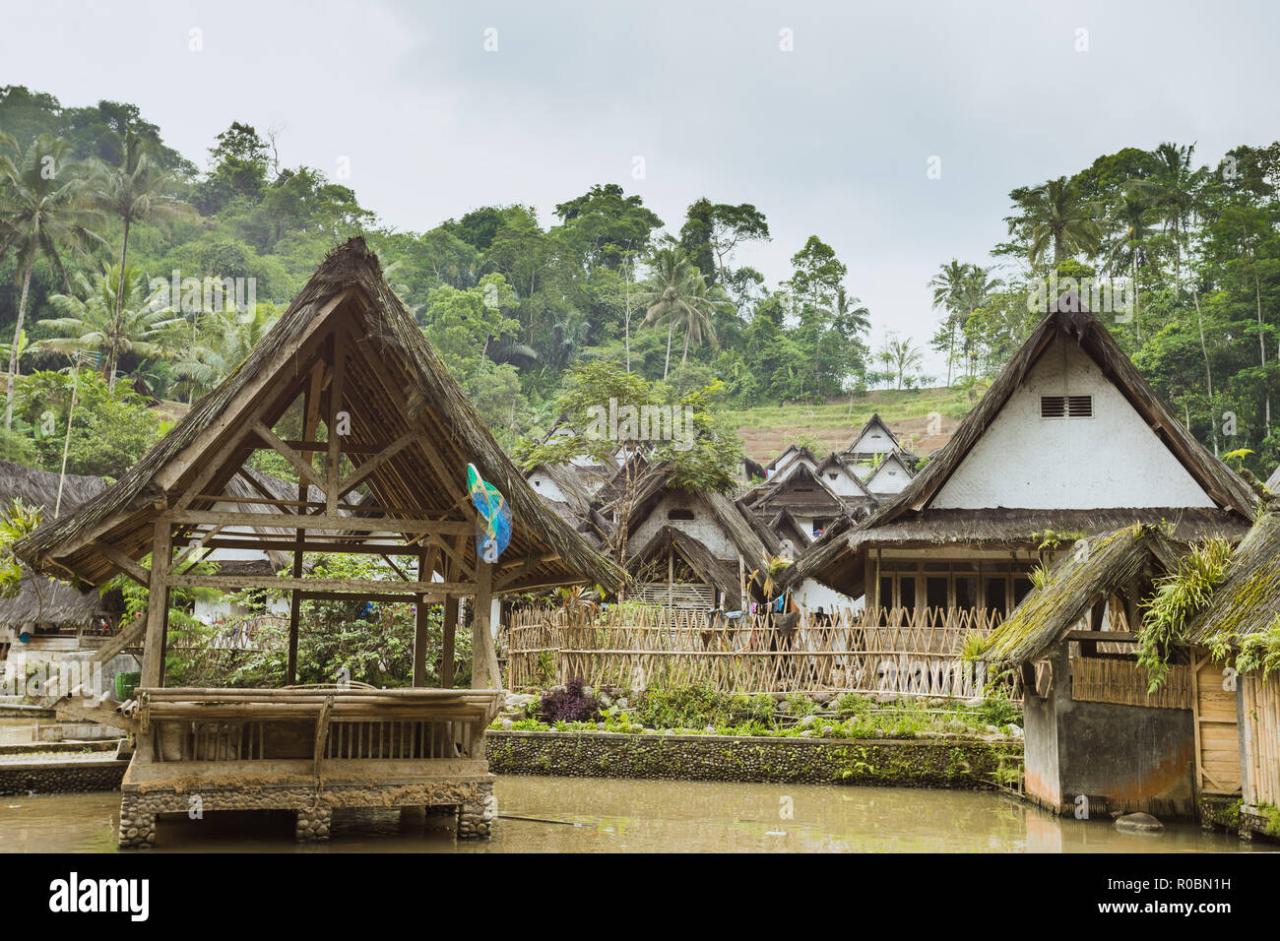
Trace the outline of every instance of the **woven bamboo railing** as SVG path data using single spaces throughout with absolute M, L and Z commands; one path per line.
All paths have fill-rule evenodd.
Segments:
M 819 617 L 807 614 L 785 616 L 759 615 L 730 620 L 703 612 L 654 608 L 614 608 L 606 611 L 528 610 L 512 613 L 508 626 L 509 684 L 512 689 L 540 688 L 579 677 L 589 684 L 638 690 L 657 685 L 699 685 L 731 692 L 784 692 L 841 691 L 963 698 L 981 697 L 987 677 L 985 665 L 962 661 L 960 653 L 969 634 L 987 635 L 1000 621 L 997 612 L 952 609 L 878 610 L 869 616 L 845 612 Z

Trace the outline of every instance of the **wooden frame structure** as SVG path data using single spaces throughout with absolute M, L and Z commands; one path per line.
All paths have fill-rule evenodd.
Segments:
M 299 812 L 299 837 L 326 836 L 333 806 L 447 805 L 462 808 L 461 833 L 485 837 L 493 814 L 482 736 L 503 697 L 493 638 L 493 599 L 503 593 L 585 582 L 617 589 L 626 577 L 546 508 L 500 449 L 382 275 L 377 260 L 358 238 L 335 250 L 248 359 L 115 485 L 71 515 L 37 530 L 17 550 L 33 568 L 96 586 L 120 571 L 149 589 L 136 725 L 138 747 L 122 788 L 121 845 L 146 845 L 153 841 L 155 814 L 186 809 L 189 794 L 205 792 L 204 809 L 281 807 Z M 173 588 L 282 590 L 290 599 L 287 683 L 297 683 L 300 606 L 305 599 L 408 601 L 416 606 L 412 690 L 358 690 L 346 684 L 310 690 L 165 690 L 168 600 Z M 505 495 L 514 516 L 511 544 L 495 564 L 480 560 L 474 546 L 479 524 L 465 480 L 469 463 Z M 293 562 L 287 576 L 211 575 L 194 569 L 206 551 L 248 549 L 287 554 Z M 373 554 L 384 559 L 394 579 L 305 577 L 306 553 Z M 296 500 L 260 488 L 242 469 L 262 451 L 284 460 L 298 478 Z M 470 599 L 473 660 L 471 693 L 451 689 L 460 597 Z M 431 604 L 443 606 L 442 690 L 425 691 L 429 611 Z M 413 725 L 408 752 L 364 743 L 343 752 L 334 731 L 387 738 Z M 256 495 L 227 486 L 238 474 Z

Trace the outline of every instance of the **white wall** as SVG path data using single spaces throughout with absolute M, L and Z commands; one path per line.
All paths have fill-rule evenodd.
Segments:
M 895 450 L 895 446 L 891 438 L 883 429 L 876 425 L 871 425 L 848 450 L 855 453 L 864 454 L 887 453 Z
M 867 481 L 867 487 L 873 494 L 882 495 L 890 495 L 899 493 L 909 484 L 912 478 L 910 473 L 895 455 L 891 455 L 884 460 Z
M 656 507 L 630 536 L 628 542 L 630 552 L 634 553 L 643 547 L 659 529 L 668 525 L 695 538 L 709 549 L 713 556 L 720 559 L 737 560 L 738 550 L 713 515 L 709 506 L 697 497 L 680 494 L 666 494 L 658 503 Z M 673 506 L 691 509 L 695 515 L 695 520 L 668 520 L 667 513 Z
M 857 611 L 863 609 L 863 599 L 854 599 L 810 578 L 805 580 L 793 590 L 793 599 L 808 612 L 813 612 L 820 607 L 828 614 L 841 609 Z
M 554 479 L 544 472 L 539 471 L 529 475 L 528 482 L 537 494 L 545 499 L 556 502 L 567 503 L 568 499 Z
M 1059 340 L 1046 351 L 930 505 L 940 508 L 989 508 L 1082 509 L 1126 507 L 1211 507 L 1215 505 L 1100 369 L 1075 344 Z M 1040 395 L 1093 395 L 1093 418 L 1040 418 Z

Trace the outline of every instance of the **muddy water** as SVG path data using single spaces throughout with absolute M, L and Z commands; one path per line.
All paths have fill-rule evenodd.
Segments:
M 208 814 L 204 820 L 163 819 L 156 840 L 160 851 L 377 852 L 637 852 L 641 851 L 798 852 L 1149 852 L 1235 851 L 1250 848 L 1229 835 L 1208 833 L 1193 824 L 1174 824 L 1158 835 L 1119 833 L 1109 821 L 1062 820 L 991 792 L 523 777 L 501 777 L 496 787 L 501 818 L 489 843 L 455 843 L 451 831 L 434 820 L 391 813 L 362 814 L 336 819 L 331 843 L 299 848 L 293 841 L 289 814 Z M 120 796 L 106 793 L 0 798 L 0 852 L 112 852 Z

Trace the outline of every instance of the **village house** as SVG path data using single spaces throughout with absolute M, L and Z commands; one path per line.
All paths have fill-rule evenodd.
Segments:
M 1063 303 L 1042 320 L 948 442 L 900 494 L 885 501 L 865 523 L 833 526 L 801 559 L 787 577 L 795 582 L 812 577 L 851 597 L 861 597 L 877 618 L 921 624 L 966 624 L 987 629 L 1005 618 L 1032 590 L 1031 571 L 1045 554 L 1070 548 L 1078 538 L 1139 523 L 1169 523 L 1175 540 L 1183 543 L 1214 534 L 1237 538 L 1251 522 L 1254 498 L 1246 483 L 1202 447 L 1160 402 L 1097 317 Z

